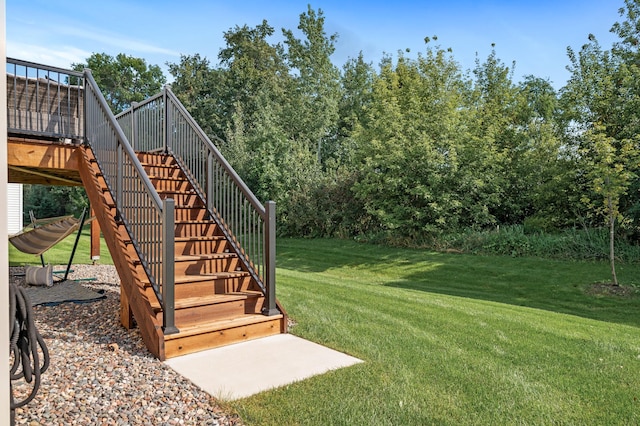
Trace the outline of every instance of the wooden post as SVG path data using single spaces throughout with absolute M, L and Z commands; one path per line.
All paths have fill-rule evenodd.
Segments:
M 120 320 L 123 327 L 128 330 L 132 329 L 134 325 L 134 318 L 133 313 L 124 289 L 121 282 L 120 289 Z
M 96 219 L 91 222 L 90 254 L 92 262 L 95 263 L 100 259 L 100 228 L 99 223 Z M 95 212 L 91 207 L 90 213 L 91 217 L 95 216 Z

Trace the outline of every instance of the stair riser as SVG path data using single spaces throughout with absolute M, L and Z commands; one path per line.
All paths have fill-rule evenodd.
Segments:
M 206 223 L 182 223 L 176 224 L 175 229 L 175 237 L 186 237 L 209 236 L 213 236 L 218 234 L 218 229 L 217 225 L 213 222 Z
M 175 323 L 178 328 L 196 325 L 200 323 L 212 321 L 228 319 L 241 316 L 247 313 L 244 300 L 236 301 L 181 309 L 175 310 Z M 162 312 L 157 314 L 158 321 L 162 323 Z M 252 314 L 257 312 L 249 312 Z
M 209 216 L 207 210 L 203 208 L 176 208 L 174 217 L 176 221 L 198 221 L 207 220 Z
M 203 350 L 227 345 L 258 338 L 278 334 L 281 332 L 282 322 L 282 318 L 276 319 L 255 324 L 221 330 L 209 333 L 168 340 L 165 343 L 166 358 L 170 358 L 196 352 Z
M 151 182 L 157 191 L 187 191 L 192 189 L 190 183 L 186 180 L 176 180 L 164 179 L 152 178 Z
M 173 158 L 169 156 L 156 154 L 146 153 L 138 153 L 137 157 L 141 163 L 156 165 L 172 166 L 176 164 Z
M 182 173 L 181 169 L 176 167 L 154 166 L 143 166 L 148 176 L 152 176 L 160 178 L 160 177 L 167 178 L 178 178 L 185 179 L 185 175 Z
M 192 241 L 175 241 L 175 255 L 197 255 L 211 253 L 224 253 L 228 248 L 228 244 L 226 240 L 205 240 L 203 241 L 196 240 Z
M 193 194 L 179 194 L 168 192 L 159 192 L 160 199 L 165 199 L 170 198 L 174 200 L 175 206 L 186 207 L 194 207 L 199 208 L 204 207 L 204 203 L 202 201 L 197 195 Z
M 210 259 L 204 260 L 182 261 L 175 262 L 175 273 L 179 275 L 193 275 L 210 274 L 218 272 L 234 272 L 239 266 L 238 258 L 225 258 L 223 259 Z
M 199 297 L 208 296 L 214 294 L 224 294 L 228 293 L 248 290 L 252 290 L 251 285 L 251 279 L 248 277 L 241 277 L 237 278 L 228 278 L 188 283 L 180 283 L 175 285 L 175 299 L 178 300 L 184 298 Z M 155 300 L 155 294 L 150 286 L 145 289 L 145 294 L 149 300 Z

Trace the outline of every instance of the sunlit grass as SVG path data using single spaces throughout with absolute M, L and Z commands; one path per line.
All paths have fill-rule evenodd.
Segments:
M 343 425 L 506 424 L 637 424 L 640 420 L 640 320 L 640 297 L 590 296 L 584 290 L 592 283 L 607 278 L 607 263 L 567 262 L 492 256 L 452 255 L 414 250 L 393 249 L 336 240 L 280 240 L 278 248 L 278 295 L 296 324 L 292 333 L 360 358 L 366 362 L 232 403 L 248 424 L 265 425 L 319 424 Z M 637 284 L 640 267 L 624 265 L 620 272 L 622 282 Z
M 45 252 L 43 256 L 46 264 L 59 265 L 66 265 L 69 261 L 77 233 L 73 233 L 63 240 Z M 90 252 L 90 230 L 86 226 L 81 235 L 76 252 L 72 262 L 79 264 L 88 264 L 92 263 Z M 23 253 L 16 249 L 12 244 L 8 243 L 9 247 L 9 266 L 40 265 L 41 261 L 39 256 Z M 109 251 L 103 238 L 100 239 L 100 264 L 114 264 Z

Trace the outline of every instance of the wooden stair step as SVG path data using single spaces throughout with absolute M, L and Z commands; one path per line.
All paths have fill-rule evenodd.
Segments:
M 216 225 L 216 223 L 214 220 L 206 219 L 195 219 L 191 220 L 177 220 L 173 223 L 176 225 L 207 225 L 211 224 Z
M 238 258 L 237 254 L 229 252 L 230 253 L 213 253 L 197 255 L 185 255 L 175 256 L 175 262 L 183 262 L 203 260 L 223 259 L 228 258 Z
M 182 328 L 179 333 L 164 336 L 166 358 L 171 358 L 213 348 L 278 334 L 284 331 L 284 318 L 282 314 L 271 316 L 266 316 L 259 314 L 248 314 L 232 319 L 220 320 Z
M 219 234 L 220 230 L 216 222 L 210 219 L 192 220 L 175 219 L 175 230 L 176 238 L 190 237 L 195 236 L 211 236 Z
M 267 316 L 260 314 L 247 314 L 238 317 L 218 320 L 187 327 L 181 328 L 179 332 L 175 334 L 165 335 L 165 341 L 175 340 L 185 337 L 208 333 L 233 328 L 250 325 L 282 319 L 283 315 L 282 314 Z
M 164 194 L 186 195 L 197 195 L 196 191 L 192 189 L 186 190 L 176 190 L 162 189 L 157 190 L 157 191 L 159 195 Z
M 238 258 L 237 254 L 229 252 L 227 253 L 211 253 L 196 255 L 183 255 L 175 256 L 174 259 L 175 262 L 186 262 L 208 260 L 227 259 Z M 150 258 L 148 262 L 152 263 L 154 262 L 154 258 Z M 138 265 L 141 261 L 136 261 Z
M 241 278 L 249 276 L 249 273 L 245 271 L 234 271 L 232 272 L 218 272 L 210 274 L 188 275 L 179 275 L 174 278 L 174 283 L 177 284 L 193 283 L 203 281 L 207 281 L 221 279 L 237 278 Z M 150 286 L 150 282 L 147 280 L 143 280 L 143 284 L 146 286 Z
M 154 175 L 148 175 L 149 179 L 152 180 L 173 181 L 184 182 L 188 182 L 188 179 L 185 177 L 174 177 L 170 176 Z
M 143 167 L 159 167 L 174 168 L 178 169 L 180 168 L 178 164 L 174 162 L 167 163 L 166 161 L 164 162 L 158 163 L 143 159 L 142 160 L 138 159 Z
M 251 298 L 258 298 L 264 296 L 259 291 L 246 291 L 244 292 L 236 292 L 221 294 L 213 294 L 204 296 L 183 298 L 175 300 L 175 309 L 178 310 L 201 306 L 208 306 L 238 301 L 242 301 Z M 162 308 L 156 298 L 150 301 L 151 306 L 156 310 L 160 310 Z
M 225 236 L 219 235 L 214 235 L 212 236 L 197 236 L 177 237 L 175 238 L 175 242 L 181 242 L 202 241 L 215 241 L 226 240 Z
M 218 272 L 211 274 L 189 275 L 181 275 L 175 277 L 175 284 L 181 284 L 202 281 L 214 280 L 221 279 L 240 278 L 249 276 L 249 273 L 245 271 L 233 271 L 231 272 Z

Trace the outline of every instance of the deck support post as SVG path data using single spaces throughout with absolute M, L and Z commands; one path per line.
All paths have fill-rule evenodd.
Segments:
M 173 199 L 169 198 L 163 200 L 163 209 L 162 213 L 163 217 L 162 254 L 162 263 L 163 273 L 162 288 L 163 310 L 163 331 L 165 335 L 178 333 L 179 331 L 175 325 L 175 267 L 174 263 L 175 255 L 175 220 L 174 216 L 175 204 Z
M 275 273 L 276 259 L 276 203 L 273 201 L 268 201 L 265 205 L 266 220 L 265 227 L 264 249 L 265 255 L 265 267 L 264 276 L 266 288 L 265 301 L 265 306 L 262 313 L 267 316 L 278 315 L 280 313 L 276 306 L 276 277 Z

